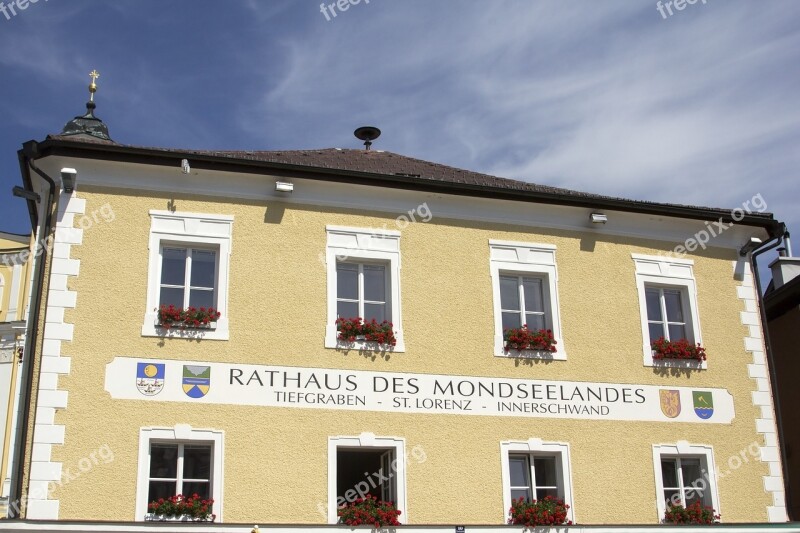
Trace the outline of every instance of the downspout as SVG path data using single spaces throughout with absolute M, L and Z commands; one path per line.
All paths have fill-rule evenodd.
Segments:
M 789 471 L 786 459 L 787 455 L 786 443 L 784 437 L 784 431 L 776 369 L 774 362 L 774 358 L 763 297 L 762 285 L 758 268 L 757 260 L 758 256 L 777 247 L 783 239 L 788 239 L 789 234 L 784 223 L 781 223 L 771 240 L 771 244 L 766 244 L 751 253 L 750 259 L 756 286 L 757 297 L 768 365 L 770 382 L 772 392 L 781 461 L 787 517 L 792 520 L 790 503 L 790 486 Z M 748 253 L 740 251 L 740 255 L 744 256 Z
M 42 308 L 42 296 L 48 252 L 47 244 L 52 228 L 53 209 L 56 187 L 56 182 L 34 164 L 34 159 L 38 154 L 38 145 L 34 140 L 24 144 L 18 155 L 20 167 L 23 177 L 29 174 L 29 168 L 48 183 L 49 191 L 44 207 L 44 220 L 38 231 L 38 239 L 35 251 L 41 250 L 41 254 L 36 260 L 36 267 L 31 292 L 31 307 L 28 319 L 24 352 L 25 361 L 20 389 L 20 398 L 18 410 L 17 426 L 8 508 L 8 519 L 19 519 L 23 484 L 23 468 L 31 411 L 31 393 L 34 376 L 35 349 L 38 339 L 38 330 Z M 24 186 L 33 188 L 28 179 Z

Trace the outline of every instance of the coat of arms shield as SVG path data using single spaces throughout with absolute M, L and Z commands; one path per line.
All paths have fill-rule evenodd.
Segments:
M 659 390 L 660 402 L 660 406 L 663 414 L 669 418 L 676 418 L 681 412 L 680 390 L 673 390 L 663 389 Z
M 154 396 L 161 392 L 164 386 L 165 372 L 165 365 L 157 363 L 137 362 L 136 386 L 140 393 L 147 396 Z

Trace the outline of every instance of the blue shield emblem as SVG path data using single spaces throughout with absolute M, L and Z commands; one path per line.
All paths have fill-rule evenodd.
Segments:
M 161 392 L 164 386 L 165 372 L 165 365 L 156 363 L 147 363 L 139 362 L 137 365 L 136 386 L 140 393 L 147 396 L 154 396 Z
M 183 380 L 182 384 L 185 394 L 191 398 L 201 398 L 207 394 L 210 389 L 210 366 L 190 365 L 184 365 L 183 370 Z

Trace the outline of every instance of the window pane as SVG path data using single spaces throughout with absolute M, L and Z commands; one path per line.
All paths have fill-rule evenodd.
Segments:
M 645 294 L 646 294 L 647 316 L 648 320 L 659 321 L 663 320 L 662 315 L 660 301 L 660 291 L 657 289 L 646 289 Z
M 684 487 L 687 488 L 692 485 L 697 484 L 700 480 L 704 481 L 702 476 L 700 459 L 695 458 L 691 459 L 681 458 L 681 464 L 682 476 Z
M 503 312 L 502 315 L 503 329 L 515 328 L 519 328 L 522 326 L 519 312 Z
M 210 307 L 214 307 L 214 291 L 192 289 L 190 292 L 190 298 L 189 305 L 198 308 L 203 307 L 207 308 Z
M 523 290 L 525 301 L 525 308 L 526 312 L 544 312 L 544 307 L 542 283 L 542 279 L 532 278 L 523 278 Z
M 682 500 L 679 491 L 675 490 L 664 490 L 664 496 L 665 506 L 669 506 L 670 504 L 675 505 L 682 505 Z
M 520 310 L 519 289 L 517 277 L 501 276 L 500 279 L 501 305 L 501 309 L 512 310 Z
M 185 275 L 186 249 L 178 248 L 162 248 L 162 261 L 161 284 L 176 285 L 185 285 Z
M 368 304 L 364 303 L 364 320 L 370 320 L 374 319 L 379 323 L 385 320 L 389 320 L 386 313 L 386 304 Z
M 215 288 L 216 252 L 209 250 L 192 250 L 191 281 L 191 286 L 196 287 Z
M 557 486 L 556 466 L 556 457 L 534 457 L 534 466 L 536 482 L 536 487 L 553 487 Z
M 177 467 L 178 445 L 160 444 L 152 444 L 150 451 L 150 478 L 177 478 Z
M 173 305 L 178 308 L 183 308 L 184 304 L 184 289 L 180 288 L 168 288 L 162 287 L 160 291 L 160 297 L 159 304 L 168 306 Z
M 527 459 L 524 457 L 512 457 L 509 458 L 509 469 L 511 482 L 511 486 L 516 487 L 526 487 L 530 486 L 528 478 L 529 478 L 529 468 Z
M 675 341 L 686 338 L 686 327 L 683 325 L 669 325 L 668 327 L 669 333 L 669 337 L 671 341 Z
M 559 498 L 558 490 L 553 488 L 547 489 L 542 489 L 536 488 L 536 496 L 537 500 L 541 500 L 548 496 L 555 498 Z
M 182 490 L 183 494 L 187 496 L 191 496 L 196 493 L 200 498 L 205 499 L 210 498 L 210 483 L 206 482 L 184 482 Z
M 525 489 L 511 489 L 511 496 L 513 500 L 517 500 L 522 497 L 524 501 L 530 501 L 531 498 L 529 490 Z
M 184 454 L 183 475 L 184 479 L 210 479 L 211 463 L 211 446 L 192 446 L 186 445 L 184 448 Z
M 675 459 L 662 459 L 661 463 L 662 473 L 662 482 L 664 488 L 678 488 L 677 473 L 677 465 Z
M 385 267 L 378 265 L 364 265 L 364 300 L 383 302 L 386 301 L 386 296 L 385 286 L 386 276 Z
M 176 481 L 150 481 L 149 486 L 148 499 L 148 503 L 161 498 L 167 499 L 177 494 Z
M 343 318 L 348 319 L 358 317 L 358 302 L 346 302 L 338 301 L 337 304 L 337 313 L 339 318 Z
M 664 290 L 665 308 L 666 306 L 667 318 L 669 322 L 684 322 L 683 315 L 683 311 L 681 303 L 681 295 L 679 291 L 668 290 Z
M 343 263 L 337 263 L 337 297 L 340 298 L 358 300 L 358 265 Z
M 539 314 L 526 313 L 526 318 L 525 322 L 529 330 L 537 330 L 546 329 L 545 320 L 545 315 Z
M 659 338 L 664 336 L 664 329 L 662 324 L 657 324 L 649 323 L 649 329 L 650 341 L 653 342 Z
M 696 502 L 700 502 L 701 505 L 705 505 L 705 501 L 703 495 L 703 493 L 699 491 L 692 488 L 687 488 L 684 493 L 685 498 L 687 505 L 691 505 Z

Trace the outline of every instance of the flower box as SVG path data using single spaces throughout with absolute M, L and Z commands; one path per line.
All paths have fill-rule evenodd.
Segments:
M 157 323 L 160 327 L 167 329 L 175 328 L 184 329 L 213 329 L 221 315 L 216 309 L 201 307 L 200 308 L 190 307 L 185 309 L 181 308 L 177 308 L 173 305 L 166 306 L 162 305 L 158 310 Z
M 380 529 L 389 526 L 400 526 L 398 518 L 402 512 L 397 510 L 393 502 L 388 502 L 382 501 L 368 494 L 365 498 L 359 498 L 339 508 L 338 513 L 339 523 L 351 526 L 370 526 L 375 529 Z
M 215 521 L 216 515 L 211 513 L 214 499 L 203 499 L 196 493 L 190 496 L 186 496 L 179 494 L 166 499 L 162 498 L 153 501 L 148 504 L 148 512 L 144 520 L 153 521 L 167 521 L 198 522 Z
M 527 528 L 531 528 L 539 526 L 549 526 L 572 525 L 571 520 L 568 520 L 568 511 L 570 506 L 564 503 L 563 500 L 551 496 L 547 496 L 540 500 L 526 501 L 522 497 L 517 500 L 512 500 L 512 505 L 509 512 L 510 515 L 508 523 L 512 525 L 521 525 Z
M 504 351 L 507 353 L 513 350 L 524 351 L 524 350 L 554 353 L 557 351 L 556 344 L 552 331 L 543 329 L 539 330 L 529 330 L 526 325 L 521 328 L 511 328 L 505 329 L 503 333 L 504 343 Z
M 154 513 L 147 513 L 145 516 L 145 521 L 177 522 L 205 522 L 209 520 L 207 520 L 191 517 L 187 515 L 175 516 L 158 515 Z
M 663 523 L 670 524 L 679 524 L 708 525 L 718 523 L 721 517 L 712 507 L 708 506 L 703 507 L 699 501 L 697 501 L 685 508 L 681 505 L 674 505 L 668 502 Z
M 707 360 L 705 349 L 699 344 L 692 344 L 686 339 L 682 339 L 675 341 L 669 341 L 661 337 L 651 343 L 652 353 L 653 360 L 669 360 L 692 361 L 702 362 Z
M 360 317 L 353 318 L 340 318 L 336 320 L 337 334 L 337 339 L 340 343 L 353 344 L 359 341 L 367 343 L 374 343 L 379 347 L 388 347 L 393 348 L 397 342 L 393 329 L 393 323 L 386 321 L 379 323 L 376 320 L 366 321 Z

